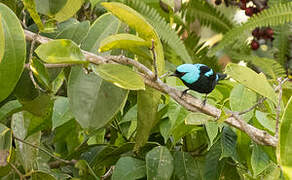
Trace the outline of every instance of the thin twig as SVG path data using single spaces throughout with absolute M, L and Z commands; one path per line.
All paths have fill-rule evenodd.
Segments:
M 19 171 L 15 165 L 9 162 L 7 163 L 13 168 L 11 169 L 15 169 L 14 170 L 18 175 L 20 178 L 20 180 L 26 179 L 25 178 L 25 176 Z
M 170 71 L 169 71 L 165 73 L 158 78 L 161 79 L 162 79 L 167 76 L 172 72 Z
M 38 146 L 23 140 L 15 136 L 13 136 L 14 139 L 30 146 L 40 150 L 41 151 L 45 153 L 55 159 L 63 162 L 64 163 L 68 164 L 72 164 L 72 162 L 67 160 L 62 159 L 58 157 L 46 150 Z
M 107 172 L 101 177 L 101 180 L 104 180 L 108 178 L 112 175 L 114 168 L 114 166 L 111 166 Z
M 154 80 L 157 80 L 158 76 L 157 62 L 156 58 L 155 47 L 155 42 L 156 41 L 152 40 L 152 45 L 151 49 L 150 49 L 153 55 L 153 61 L 154 73 L 155 77 L 154 75 Z

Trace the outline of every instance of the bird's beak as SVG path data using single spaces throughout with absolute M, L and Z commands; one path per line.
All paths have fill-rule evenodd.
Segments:
M 174 73 L 169 75 L 169 76 L 173 76 L 178 77 L 178 74 Z

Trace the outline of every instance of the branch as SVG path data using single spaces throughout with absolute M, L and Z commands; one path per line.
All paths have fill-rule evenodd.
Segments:
M 104 57 L 96 55 L 92 53 L 82 50 L 85 57 L 89 62 L 94 64 L 117 63 L 127 65 L 131 65 L 138 69 L 142 74 L 143 79 L 145 84 L 163 93 L 167 94 L 177 102 L 188 110 L 194 112 L 198 112 L 198 111 L 216 118 L 219 118 L 221 114 L 221 110 L 215 107 L 208 104 L 202 107 L 202 101 L 196 98 L 189 94 L 184 95 L 186 96 L 181 97 L 182 92 L 173 87 L 171 87 L 164 83 L 159 79 L 155 80 L 155 74 L 149 69 L 139 62 L 127 57 L 123 56 L 108 56 Z M 249 137 L 259 144 L 263 145 L 267 145 L 277 147 L 277 139 L 269 134 L 265 131 L 256 128 L 242 120 L 239 116 L 233 114 L 233 112 L 229 112 L 231 116 L 225 120 L 225 124 L 226 123 L 248 134 Z M 52 39 L 41 36 L 37 36 L 36 41 L 40 43 L 46 43 Z M 34 33 L 25 30 L 26 39 L 30 41 L 33 39 Z
M 20 179 L 21 180 L 25 179 L 25 176 L 19 171 L 15 165 L 9 162 L 8 163 L 12 168 L 18 175 Z

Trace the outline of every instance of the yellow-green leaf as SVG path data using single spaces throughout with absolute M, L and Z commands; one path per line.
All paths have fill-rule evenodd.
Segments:
M 73 16 L 81 7 L 84 1 L 85 0 L 67 0 L 66 4 L 64 6 L 60 11 L 56 13 L 54 18 L 58 21 L 61 22 L 66 20 Z
M 139 34 L 139 36 L 140 36 L 145 39 L 148 40 L 154 39 L 156 36 L 154 29 L 146 20 L 145 18 L 136 11 L 133 9 L 121 3 L 119 3 L 113 2 L 109 3 L 103 2 L 105 3 L 101 3 L 105 8 L 111 12 L 121 20 L 123 21 L 131 27 L 135 29 Z
M 1 61 L 4 55 L 5 47 L 5 41 L 4 30 L 2 24 L 2 17 L 0 13 L 0 64 L 1 62 Z
M 226 66 L 226 73 L 232 78 L 245 86 L 250 89 L 265 97 L 269 98 L 270 100 L 276 104 L 277 104 L 277 98 L 276 94 L 271 86 L 267 80 L 264 74 L 261 73 L 259 74 L 247 67 L 238 65 L 236 64 L 231 63 Z
M 117 64 L 104 64 L 103 65 L 99 65 L 96 69 L 99 75 L 104 79 L 111 82 L 117 86 L 121 88 L 133 90 L 144 90 L 145 88 L 144 82 L 142 78 L 135 72 L 131 69 L 129 67 Z
M 25 7 L 28 11 L 30 15 L 38 27 L 40 31 L 44 30 L 44 26 L 39 15 L 38 14 L 38 13 L 36 9 L 36 5 L 34 0 L 22 0 L 23 3 Z
M 62 63 L 83 64 L 87 64 L 88 62 L 85 58 L 81 50 L 75 43 L 70 40 L 62 39 L 58 40 L 51 41 L 45 44 L 40 45 L 35 51 L 38 56 L 44 61 L 48 63 Z
M 279 162 L 281 166 L 285 176 L 288 178 L 286 179 L 291 179 L 292 177 L 292 140 L 291 142 L 292 134 L 292 97 L 290 97 L 290 99 L 287 104 L 286 109 L 285 107 L 284 113 L 282 117 L 279 136 L 279 143 L 277 149 L 278 147 L 279 157 Z
M 146 41 L 143 39 L 137 36 L 129 34 L 117 34 L 109 36 L 101 41 L 99 51 L 102 52 L 107 51 L 113 49 L 129 49 L 141 46 L 151 47 L 151 41 Z
M 140 37 L 141 37 L 147 41 L 151 41 L 154 40 L 155 51 L 157 64 L 158 74 L 161 75 L 163 74 L 165 62 L 164 63 L 164 58 L 163 47 L 160 40 L 158 35 L 154 28 L 149 24 L 143 16 L 133 9 L 121 3 L 118 3 L 112 2 L 110 3 L 102 3 L 103 6 L 122 21 L 129 25 L 129 26 L 137 31 Z

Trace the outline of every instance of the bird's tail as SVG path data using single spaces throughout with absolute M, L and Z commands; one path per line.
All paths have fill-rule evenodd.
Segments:
M 218 77 L 219 77 L 218 80 L 219 81 L 225 79 L 227 76 L 227 74 L 217 73 Z

